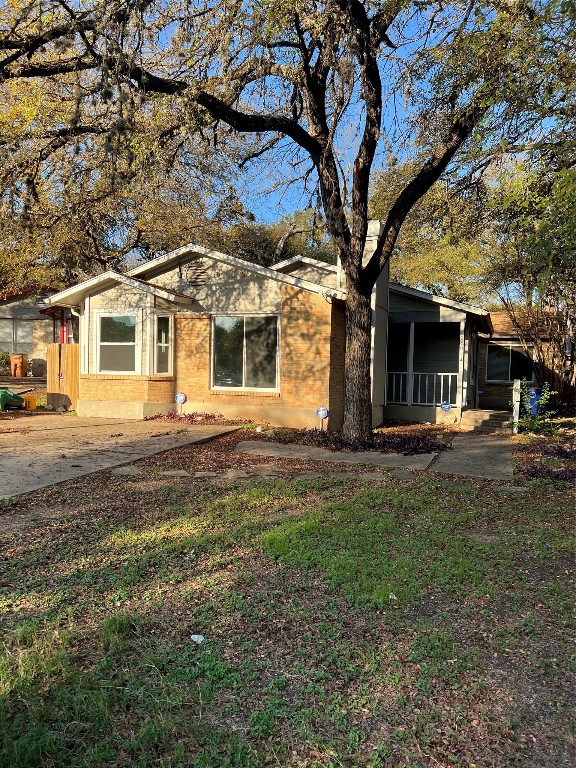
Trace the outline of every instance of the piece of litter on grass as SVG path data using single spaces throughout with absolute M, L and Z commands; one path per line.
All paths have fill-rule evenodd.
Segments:
M 192 634 L 190 637 L 191 640 L 198 645 L 202 644 L 204 640 L 204 635 Z

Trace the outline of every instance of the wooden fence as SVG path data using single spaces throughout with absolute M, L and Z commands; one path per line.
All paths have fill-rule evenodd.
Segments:
M 79 380 L 79 344 L 49 344 L 47 352 L 47 404 L 54 408 L 63 407 L 72 410 L 76 408 L 78 398 Z

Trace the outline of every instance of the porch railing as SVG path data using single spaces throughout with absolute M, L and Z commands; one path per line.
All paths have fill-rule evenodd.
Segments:
M 457 396 L 458 373 L 428 373 L 414 372 L 410 374 L 406 372 L 388 372 L 388 388 L 387 399 L 389 403 L 415 405 L 434 405 L 438 406 L 443 402 L 449 402 L 452 406 L 456 406 Z

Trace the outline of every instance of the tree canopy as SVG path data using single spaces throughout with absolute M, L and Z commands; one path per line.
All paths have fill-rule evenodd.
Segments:
M 534 351 L 539 383 L 549 382 L 564 405 L 574 405 L 576 385 L 576 236 L 573 223 L 576 206 L 576 151 L 568 146 L 563 146 L 560 152 L 539 153 L 503 173 L 493 192 L 490 210 L 495 222 L 498 238 L 487 277 L 492 283 L 513 320 L 523 343 Z
M 411 209 L 403 225 L 390 260 L 390 280 L 459 301 L 484 306 L 491 304 L 498 298 L 491 279 L 494 246 L 494 232 L 488 221 L 487 213 L 490 196 L 490 190 L 482 183 L 474 185 L 471 189 L 460 189 L 443 178 Z M 376 173 L 371 200 L 371 216 L 380 219 L 412 169 L 399 165 L 383 173 Z

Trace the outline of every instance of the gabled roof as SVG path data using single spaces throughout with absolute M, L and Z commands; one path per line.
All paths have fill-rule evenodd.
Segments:
M 420 299 L 459 310 L 463 312 L 479 315 L 487 318 L 490 314 L 488 310 L 461 302 L 455 301 L 442 296 L 438 296 L 421 290 L 394 283 L 390 283 L 390 291 Z
M 127 274 L 133 277 L 143 277 L 161 268 L 165 271 L 197 255 L 246 271 L 250 272 L 269 279 L 299 288 L 318 295 L 336 298 L 344 298 L 344 292 L 339 290 L 281 273 L 274 269 L 266 267 L 214 250 L 192 243 L 131 269 Z
M 423 291 L 394 283 L 389 283 L 389 292 L 411 297 L 417 299 L 449 308 L 468 314 L 474 315 L 480 319 L 485 328 L 485 332 L 491 335 L 493 332 L 493 328 L 489 311 L 485 309 L 439 296 Z
M 335 273 L 337 272 L 337 266 L 314 258 L 303 256 L 296 256 L 282 261 L 269 267 L 273 270 L 282 271 L 286 268 L 294 265 L 303 264 L 316 267 L 328 271 Z
M 87 294 L 98 288 L 103 289 L 117 283 L 175 302 L 190 304 L 192 301 L 191 297 L 177 293 L 171 290 L 159 287 L 138 279 L 133 278 L 114 271 L 109 271 L 88 279 L 76 285 L 57 293 L 45 300 L 45 304 L 69 307 L 77 307 Z
M 514 323 L 512 318 L 507 311 L 490 312 L 494 330 L 494 336 L 502 338 L 516 339 L 520 336 L 517 328 Z M 529 325 L 524 313 L 518 312 L 516 315 L 517 322 L 519 322 L 522 327 Z

